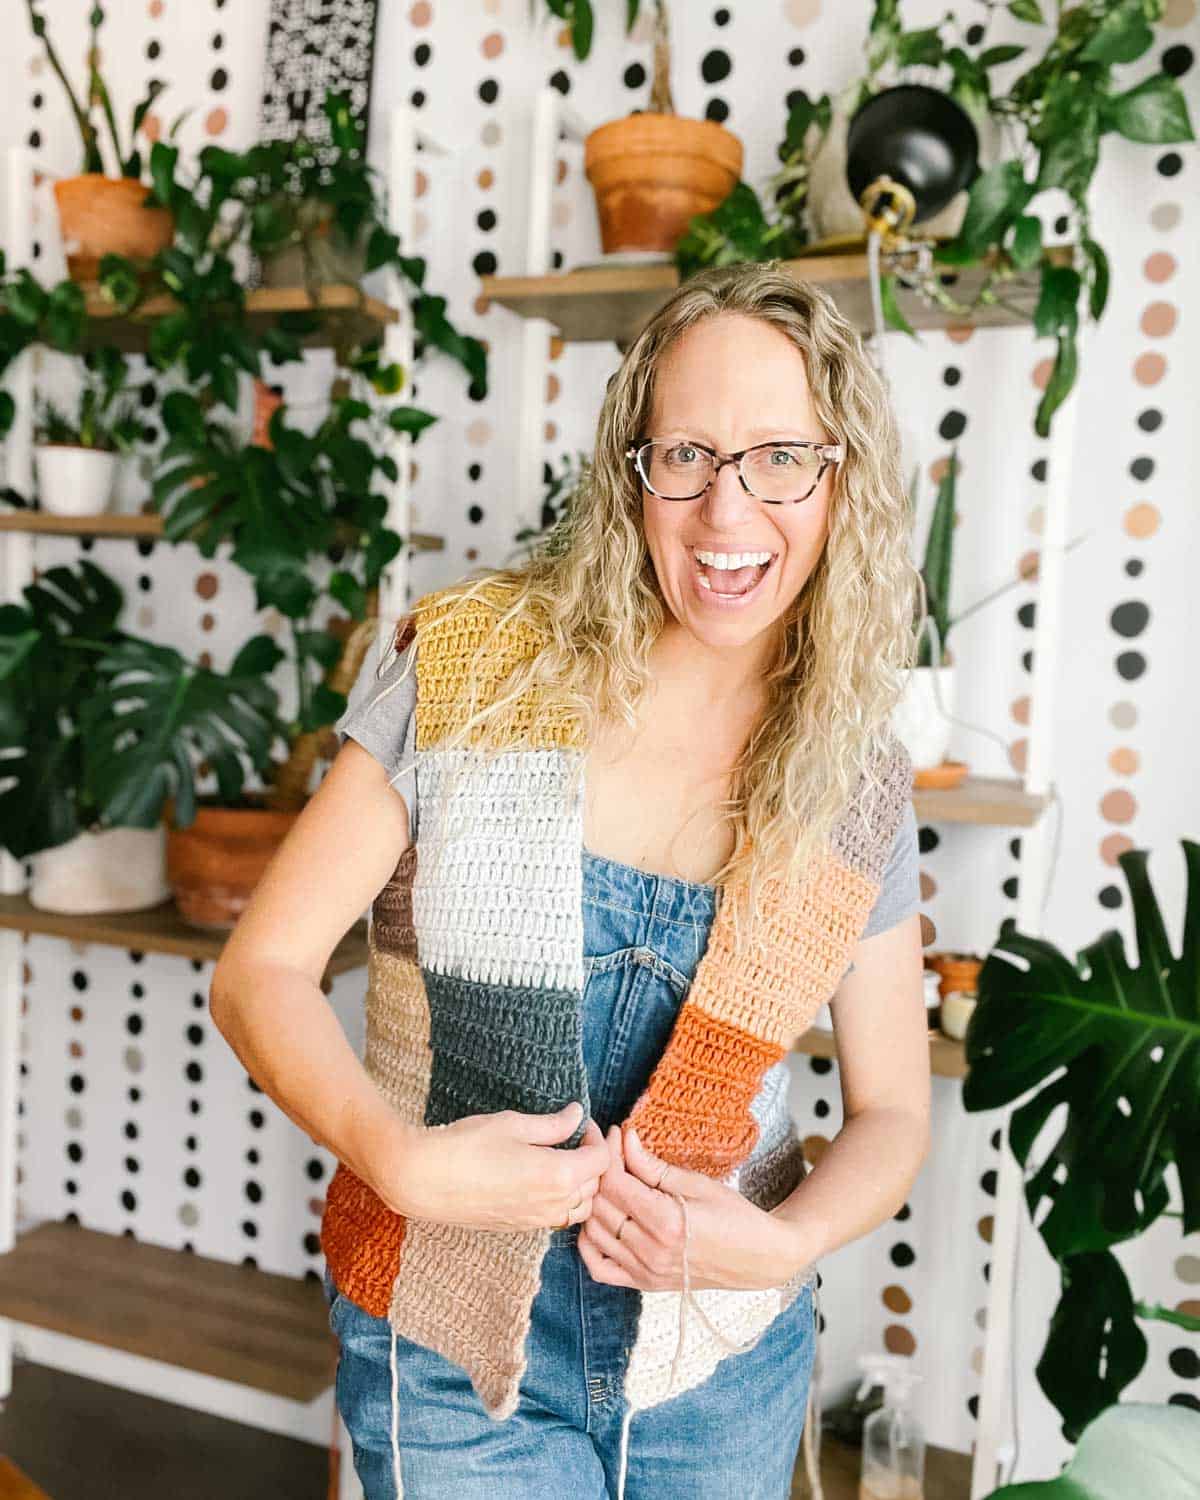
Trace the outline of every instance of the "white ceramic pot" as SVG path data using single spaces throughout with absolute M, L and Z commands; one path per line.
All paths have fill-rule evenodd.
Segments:
M 810 166 L 808 194 L 808 221 L 814 239 L 842 237 L 865 238 L 866 232 L 862 210 L 850 191 L 846 178 L 847 136 L 851 117 L 841 104 L 835 102 L 828 131 Z M 960 230 L 969 194 L 965 189 L 959 192 L 938 213 L 915 226 L 910 232 L 920 237 L 953 238 Z M 979 167 L 983 170 L 998 161 L 1002 138 L 997 123 L 989 117 L 981 123 L 974 121 L 979 137 Z
M 59 515 L 82 516 L 105 512 L 108 508 L 116 473 L 117 453 L 76 446 L 43 444 L 35 446 L 34 457 L 41 510 Z
M 953 713 L 954 697 L 954 665 L 938 667 L 915 667 L 909 673 L 904 694 L 893 710 L 891 724 L 911 757 L 914 770 L 939 766 L 945 758 L 953 723 L 949 715 Z
M 143 505 L 151 494 L 151 466 L 146 456 L 133 452 L 119 454 L 115 468 L 115 478 L 109 505 L 112 512 L 125 515 L 141 514 Z
M 166 825 L 148 829 L 118 827 L 80 834 L 68 842 L 32 855 L 33 876 L 27 893 L 31 904 L 39 909 L 61 913 L 84 914 L 136 910 L 157 905 L 171 896 L 166 870 Z

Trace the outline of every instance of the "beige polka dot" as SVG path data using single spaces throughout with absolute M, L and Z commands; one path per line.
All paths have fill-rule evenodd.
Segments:
M 784 13 L 787 20 L 792 24 L 798 27 L 805 27 L 816 21 L 821 11 L 821 5 L 820 0 L 785 0 Z
M 322 1217 L 325 1206 L 325 1199 L 318 1197 L 313 1197 L 308 1200 L 308 1210 L 310 1214 L 315 1217 Z
M 1147 279 L 1155 283 L 1165 282 L 1173 276 L 1177 268 L 1177 263 L 1172 255 L 1164 251 L 1157 251 L 1150 255 L 1144 263 L 1143 270 Z
M 1147 501 L 1128 507 L 1123 518 L 1123 527 L 1128 535 L 1141 539 L 1153 536 L 1158 530 L 1161 523 L 1161 516 L 1157 507 Z
M 225 108 L 219 106 L 212 109 L 205 118 L 205 130 L 208 135 L 213 136 L 220 135 L 227 128 L 229 121 L 228 113 Z
M 1053 365 L 1053 360 L 1045 357 L 1034 366 L 1031 376 L 1032 382 L 1037 389 L 1045 391 Z
M 1177 28 L 1185 27 L 1195 18 L 1197 9 L 1196 0 L 1167 0 L 1161 23 L 1164 27 Z
M 1045 514 L 1044 507 L 1040 504 L 1031 508 L 1027 520 L 1027 528 L 1036 535 L 1041 535 L 1044 528 Z
M 198 655 L 197 660 L 199 665 L 206 670 L 211 670 L 213 665 L 213 660 L 212 653 L 207 650 L 202 650 Z
M 194 587 L 198 597 L 208 600 L 214 597 L 218 590 L 219 585 L 217 575 L 211 571 L 204 571 L 197 576 Z
M 430 25 L 432 18 L 432 7 L 427 0 L 416 0 L 410 10 L 409 16 L 410 24 L 416 27 L 424 27 Z
M 68 1056 L 77 1059 L 84 1057 L 84 1049 L 81 1043 L 76 1040 L 72 1040 L 68 1046 Z
M 44 59 L 40 56 L 36 56 L 30 60 L 29 71 L 32 76 L 38 76 L 42 73 L 44 65 Z
M 560 379 L 553 371 L 547 374 L 546 389 L 546 394 L 545 399 L 547 404 L 550 404 L 557 400 L 562 388 Z
M 162 122 L 160 117 L 151 111 L 144 117 L 141 129 L 147 140 L 153 143 L 159 141 L 162 131 Z
M 1126 852 L 1134 847 L 1133 841 L 1125 834 L 1111 834 L 1101 841 L 1100 850 L 1102 859 L 1111 867 L 1117 867 L 1117 857 L 1122 853 Z
M 473 300 L 472 306 L 476 315 L 481 317 L 486 315 L 490 311 L 491 303 L 490 299 L 486 296 L 482 295 L 477 295 Z
M 1040 553 L 1036 550 L 1031 550 L 1022 554 L 1018 560 L 1016 574 L 1019 579 L 1025 582 L 1036 582 L 1039 576 L 1040 560 Z
M 563 228 L 569 225 L 572 219 L 571 204 L 565 199 L 559 198 L 554 201 L 552 208 L 552 222 L 556 228 Z
M 946 336 L 953 343 L 965 343 L 971 338 L 975 331 L 973 325 L 967 324 L 949 324 L 945 330 Z
M 1160 382 L 1166 373 L 1167 363 L 1165 357 L 1156 352 L 1149 352 L 1140 356 L 1135 362 L 1133 369 L 1135 381 L 1144 386 L 1151 386 Z
M 212 631 L 216 624 L 215 616 L 210 612 L 204 612 L 200 619 L 200 628 L 207 633 Z
M 884 1329 L 883 1342 L 887 1351 L 897 1355 L 910 1356 L 914 1354 L 916 1349 L 916 1340 L 911 1330 L 901 1325 L 890 1325 Z
M 547 421 L 544 425 L 544 441 L 548 442 L 552 442 L 557 439 L 558 431 L 557 424 L 551 421 Z
M 499 145 L 502 135 L 499 124 L 493 120 L 489 120 L 484 125 L 481 131 L 480 138 L 483 145 L 490 147 Z
M 929 902 L 936 897 L 938 890 L 936 881 L 924 870 L 919 870 L 919 890 L 921 902 Z
M 199 1222 L 199 1212 L 197 1206 L 191 1203 L 181 1204 L 178 1214 L 180 1222 L 187 1227 L 195 1227 Z
M 937 940 L 938 936 L 936 926 L 927 913 L 920 913 L 921 941 L 923 948 L 930 948 Z
M 498 15 L 502 8 L 502 0 L 483 0 L 483 9 L 486 15 Z
M 504 41 L 501 33 L 493 31 L 488 33 L 481 42 L 481 52 L 484 58 L 489 60 L 499 57 L 504 49 Z
M 1168 231 L 1174 228 L 1179 224 L 1181 217 L 1181 210 L 1180 205 L 1173 203 L 1164 203 L 1155 206 L 1150 215 L 1150 220 L 1153 227 L 1162 231 Z
M 1024 726 L 1028 726 L 1030 719 L 1030 699 L 1027 694 L 1013 701 L 1010 707 L 1010 714 L 1014 721 Z
M 1023 775 L 1026 766 L 1028 743 L 1027 738 L 1020 738 L 1010 743 L 1008 750 L 1008 756 L 1010 764 L 1017 773 Z
M 429 232 L 429 219 L 426 213 L 418 210 L 413 213 L 413 232 L 415 237 L 425 237 Z
M 822 1159 L 824 1154 L 829 1148 L 831 1143 L 828 1137 L 819 1133 L 815 1133 L 805 1137 L 802 1143 L 805 1160 L 813 1167 Z
M 932 484 L 939 485 L 948 471 L 950 455 L 944 455 L 933 461 L 930 467 L 929 471 Z M 958 480 L 962 480 L 966 467 L 960 454 L 958 459 L 957 470 Z
M 426 195 L 429 188 L 429 179 L 427 174 L 422 169 L 418 168 L 414 172 L 413 180 L 414 198 L 420 198 Z
M 1177 1258 L 1174 1265 L 1175 1277 L 1186 1284 L 1200 1284 L 1200 1255 L 1184 1254 Z
M 1131 793 L 1123 789 L 1114 789 L 1104 795 L 1099 804 L 1101 815 L 1110 822 L 1119 823 L 1128 823 L 1136 816 L 1137 810 L 1136 800 Z
M 1174 330 L 1177 320 L 1177 310 L 1173 304 L 1163 301 L 1150 303 L 1145 309 L 1140 322 L 1141 330 L 1149 337 L 1166 337 Z
M 555 182 L 556 186 L 561 186 L 566 180 L 568 175 L 569 169 L 568 163 L 562 158 L 557 158 L 555 164 Z
M 474 561 L 478 556 L 478 552 L 476 548 L 472 547 L 465 550 L 464 556 L 467 561 Z
M 467 442 L 474 446 L 484 446 L 491 438 L 491 423 L 484 418 L 478 418 L 471 421 L 466 427 L 465 434 Z
M 1115 747 L 1110 753 L 1108 760 L 1111 769 L 1118 774 L 1127 775 L 1135 774 L 1138 769 L 1140 758 L 1138 752 L 1130 746 Z
M 552 361 L 558 360 L 564 353 L 566 346 L 564 339 L 559 334 L 551 334 L 549 341 L 548 352 L 548 358 Z
M 485 167 L 477 175 L 477 185 L 482 190 L 489 190 L 493 187 L 495 180 L 495 176 L 491 167 Z
M 138 608 L 136 617 L 138 628 L 148 630 L 153 628 L 155 621 L 155 612 L 152 606 L 144 605 Z
M 977 1225 L 977 1232 L 980 1238 L 986 1243 L 991 1244 L 993 1237 L 994 1221 L 992 1215 L 985 1215 L 978 1220 Z
M 150 0 L 148 7 L 148 12 L 151 18 L 157 19 L 163 14 L 164 6 L 164 0 Z
M 983 1365 L 983 1349 L 979 1346 L 975 1346 L 971 1352 L 969 1363 L 973 1374 L 978 1377 L 982 1377 Z
M 1131 729 L 1137 722 L 1137 710 L 1135 705 L 1127 700 L 1122 700 L 1113 704 L 1109 711 L 1109 721 L 1115 727 L 1121 729 Z

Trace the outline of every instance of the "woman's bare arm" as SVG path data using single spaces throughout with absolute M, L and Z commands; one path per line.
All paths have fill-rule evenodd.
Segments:
M 346 741 L 266 870 L 217 961 L 209 988 L 212 1018 L 254 1080 L 297 1125 L 374 1187 L 387 1182 L 390 1197 L 404 1177 L 404 1162 L 419 1130 L 404 1123 L 372 1083 L 319 984 L 332 951 L 392 874 L 410 839 L 406 805 L 387 780 L 386 768 L 354 740 Z
M 867 1233 L 901 1209 L 930 1145 L 930 1070 L 920 920 L 916 912 L 889 929 L 861 941 L 854 952 L 854 968 L 842 980 L 830 1004 L 836 1037 L 845 1123 L 813 1169 L 771 1213 L 796 1226 L 798 1268 Z

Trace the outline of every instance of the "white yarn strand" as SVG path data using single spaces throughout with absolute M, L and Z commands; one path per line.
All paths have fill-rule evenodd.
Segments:
M 398 1380 L 396 1354 L 396 1332 L 393 1326 L 390 1330 L 391 1417 L 391 1446 L 395 1500 L 403 1500 L 403 1486 L 401 1473 L 398 1437 Z

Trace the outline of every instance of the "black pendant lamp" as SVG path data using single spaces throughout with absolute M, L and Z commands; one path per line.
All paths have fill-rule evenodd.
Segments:
M 923 85 L 905 84 L 883 90 L 866 101 L 852 117 L 847 136 L 847 183 L 862 208 L 867 226 L 887 239 L 903 235 L 909 226 L 932 217 L 976 178 L 978 158 L 978 135 L 969 114 L 947 94 Z

